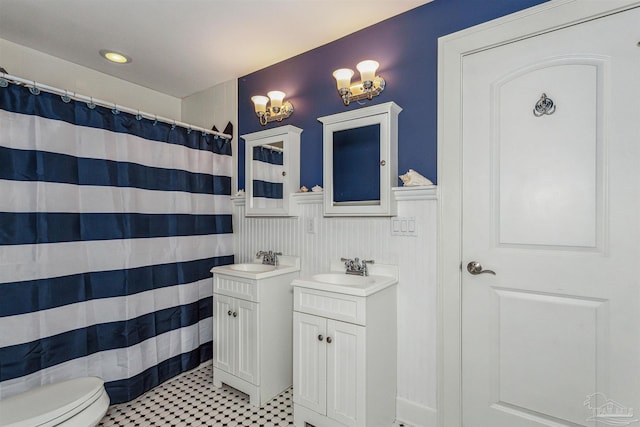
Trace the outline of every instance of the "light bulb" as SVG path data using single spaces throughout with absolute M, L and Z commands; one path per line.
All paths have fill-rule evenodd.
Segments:
M 266 106 L 269 100 L 266 96 L 262 96 L 258 95 L 259 96 L 253 96 L 252 95 L 251 100 L 254 104 L 255 112 L 258 114 L 262 113 L 262 114 L 266 113 Z
M 370 60 L 366 60 L 357 64 L 356 68 L 357 68 L 361 75 L 362 82 L 373 81 L 375 77 L 375 74 L 378 68 L 379 64 L 377 61 Z
M 111 62 L 119 64 L 125 64 L 131 62 L 131 58 L 130 58 L 123 54 L 117 52 L 104 49 L 103 49 L 99 51 L 100 55 Z
M 338 90 L 345 89 L 350 89 L 351 79 L 354 73 L 351 69 L 342 68 L 344 69 L 338 69 L 333 72 L 333 76 L 336 80 Z
M 284 97 L 285 97 L 285 93 L 280 91 L 271 91 L 267 94 L 271 101 L 271 108 L 275 111 L 279 111 L 282 105 Z

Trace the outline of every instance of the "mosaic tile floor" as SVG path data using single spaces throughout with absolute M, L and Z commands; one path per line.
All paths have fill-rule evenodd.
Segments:
M 268 427 L 283 426 L 293 426 L 293 406 L 290 388 L 260 408 L 251 405 L 247 396 L 231 388 L 215 388 L 212 383 L 212 365 L 206 365 L 161 385 L 130 402 L 111 406 L 99 426 L 104 427 L 114 427 L 119 426 L 136 427 L 160 426 L 164 427 L 205 426 L 264 426 Z

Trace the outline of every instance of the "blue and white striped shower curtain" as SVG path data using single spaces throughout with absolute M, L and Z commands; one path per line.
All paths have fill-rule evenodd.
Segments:
M 11 84 L 0 88 L 0 398 L 63 379 L 92 375 L 104 378 L 112 403 L 131 400 L 159 383 L 212 358 L 212 286 L 210 268 L 233 262 L 231 187 L 231 144 L 224 139 L 71 100 L 49 93 L 32 94 L 27 87 Z
M 284 168 L 283 164 L 284 160 L 283 155 L 283 151 L 276 148 L 261 146 L 255 146 L 253 150 L 252 171 L 253 169 L 253 199 L 254 207 L 267 208 L 278 208 L 283 206 L 283 188 L 284 178 L 283 174 Z

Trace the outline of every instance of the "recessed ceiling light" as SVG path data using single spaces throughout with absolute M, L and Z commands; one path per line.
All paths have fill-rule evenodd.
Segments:
M 131 62 L 131 58 L 130 58 L 125 55 L 124 54 L 109 50 L 104 49 L 99 51 L 100 55 L 109 61 L 114 63 L 123 64 Z

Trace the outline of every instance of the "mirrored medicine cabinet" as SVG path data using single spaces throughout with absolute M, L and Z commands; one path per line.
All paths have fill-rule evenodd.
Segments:
M 376 105 L 318 118 L 323 125 L 324 216 L 396 216 L 396 204 L 390 189 L 397 185 L 397 146 L 398 132 L 397 119 L 402 108 L 393 102 Z
M 245 140 L 246 207 L 245 216 L 296 216 L 295 206 L 291 201 L 290 194 L 296 192 L 299 186 L 300 140 L 301 129 L 294 126 L 288 125 L 240 136 Z

